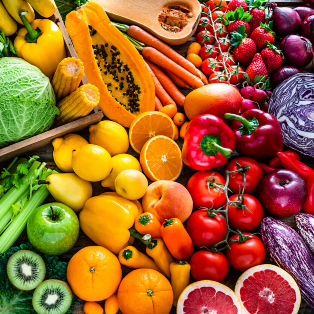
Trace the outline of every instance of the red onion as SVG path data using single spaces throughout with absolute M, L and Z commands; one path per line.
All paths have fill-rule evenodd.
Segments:
M 290 34 L 297 33 L 301 25 L 301 19 L 299 15 L 296 11 L 291 8 L 287 7 L 277 7 L 277 5 L 273 2 L 268 4 L 268 5 L 273 12 L 271 18 L 273 22 L 273 29 L 278 36 L 282 37 L 286 36 Z
M 314 7 L 314 0 L 303 0 L 303 2 L 311 7 Z
M 311 42 L 306 38 L 301 36 L 295 35 L 287 35 L 282 41 L 280 47 L 285 57 L 285 61 L 290 65 L 295 66 L 299 68 L 302 68 L 309 64 L 312 59 L 313 55 L 313 47 Z
M 302 72 L 301 70 L 295 67 L 291 66 L 284 66 L 276 70 L 271 74 L 270 79 L 271 86 L 274 88 L 281 84 L 283 81 L 296 74 Z
M 308 14 L 305 19 L 303 23 L 302 24 L 302 36 L 306 37 L 307 38 L 311 41 L 312 45 L 314 44 L 314 15 L 312 15 Z
M 300 7 L 294 8 L 294 9 L 299 15 L 301 19 L 301 22 L 303 22 L 307 15 L 310 14 L 314 14 L 314 10 L 312 8 L 304 6 L 302 6 Z

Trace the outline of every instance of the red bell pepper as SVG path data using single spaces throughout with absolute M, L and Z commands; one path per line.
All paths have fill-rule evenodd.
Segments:
M 269 165 L 271 167 L 279 169 L 283 169 L 284 168 L 280 162 L 279 158 L 277 156 L 270 160 Z M 283 152 L 290 157 L 295 159 L 300 160 L 300 158 L 299 154 L 293 151 L 289 150 Z
M 263 171 L 264 176 L 269 173 L 276 170 L 279 170 L 263 163 L 259 163 L 259 164 L 261 167 Z
M 310 214 L 314 214 L 314 172 L 313 172 L 310 177 L 307 183 L 307 190 L 308 194 L 307 199 L 303 207 L 304 212 Z
M 302 176 L 306 183 L 309 179 L 314 170 L 298 160 L 290 157 L 286 154 L 282 152 L 278 152 L 277 155 L 280 161 L 284 168 L 295 172 Z
M 270 114 L 258 109 L 250 109 L 242 114 L 241 116 L 228 113 L 224 115 L 225 119 L 233 120 L 231 127 L 233 129 L 235 136 L 235 146 L 236 150 L 240 155 L 250 157 L 258 161 L 262 161 L 268 158 L 276 157 L 277 152 L 282 151 L 283 145 L 282 135 L 280 125 L 276 118 Z
M 193 169 L 202 171 L 207 170 L 224 165 L 229 157 L 231 156 L 235 146 L 235 138 L 231 129 L 218 117 L 208 114 L 196 116 L 190 122 L 185 134 L 182 152 L 182 158 L 184 163 L 188 166 Z

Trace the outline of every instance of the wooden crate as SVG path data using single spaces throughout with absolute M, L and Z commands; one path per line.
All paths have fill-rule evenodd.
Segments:
M 99 122 L 104 116 L 98 105 L 92 112 L 92 113 L 85 117 L 50 130 L 40 134 L 0 149 L 0 162 L 2 162 L 13 159 L 14 157 L 19 156 L 38 149 L 48 144 L 55 138 L 60 137 L 68 133 L 75 132 L 82 129 L 91 124 Z M 77 55 L 75 51 L 72 43 L 58 10 L 51 18 L 59 27 L 63 35 L 64 40 L 67 54 L 67 56 L 76 57 L 77 59 Z M 84 75 L 82 80 L 82 84 L 87 84 L 88 82 L 86 76 Z

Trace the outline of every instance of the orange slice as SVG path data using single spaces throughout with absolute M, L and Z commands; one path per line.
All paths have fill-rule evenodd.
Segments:
M 179 176 L 182 170 L 183 164 L 182 162 L 181 151 L 178 145 L 173 140 L 168 137 L 161 135 L 152 138 L 146 142 L 141 151 L 140 158 L 140 162 L 144 172 L 147 177 L 153 181 L 164 180 L 168 180 L 175 181 Z
M 129 134 L 130 143 L 133 149 L 138 153 L 140 153 L 142 148 L 147 141 L 151 138 L 158 135 L 163 135 L 168 137 L 174 140 L 176 130 L 175 129 L 175 125 L 170 117 L 165 114 L 161 112 L 153 111 L 149 111 L 141 114 L 133 121 L 130 127 Z

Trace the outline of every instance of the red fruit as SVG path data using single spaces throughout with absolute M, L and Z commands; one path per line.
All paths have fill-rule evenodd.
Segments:
M 232 84 L 236 84 L 242 81 L 244 73 L 243 69 L 239 66 L 235 65 L 232 65 L 227 68 L 228 73 L 231 74 L 229 81 Z
M 231 0 L 228 5 L 227 7 L 227 11 L 234 11 L 239 7 L 241 7 L 245 10 L 243 11 L 248 11 L 249 8 L 247 2 L 246 4 L 245 0 Z
M 228 25 L 227 29 L 229 33 L 234 32 L 232 31 L 237 31 L 239 26 L 244 25 L 245 27 L 245 33 L 249 36 L 250 28 L 248 21 L 249 22 L 251 18 L 251 15 L 247 12 L 244 11 L 243 7 L 239 7 L 234 11 L 230 11 L 226 13 L 226 20 L 225 24 Z
M 262 50 L 261 53 L 262 58 L 265 64 L 267 70 L 269 74 L 280 67 L 282 65 L 283 61 L 283 59 L 281 53 L 275 46 L 271 45 L 268 44 L 268 47 Z
M 224 12 L 220 11 L 215 11 L 213 12 L 212 13 L 212 18 L 215 22 L 217 19 L 217 22 L 220 22 L 223 18 L 224 20 Z
M 239 20 L 233 22 L 227 27 L 227 31 L 230 33 L 235 32 L 233 31 L 237 31 L 238 27 L 242 25 L 246 26 L 245 27 L 245 32 L 248 36 L 250 33 L 250 27 L 248 22 Z
M 212 58 L 209 58 L 204 60 L 201 67 L 204 74 L 209 76 L 210 75 L 214 72 L 216 72 L 220 70 L 221 69 L 220 65 L 217 64 L 216 60 Z
M 261 54 L 257 53 L 254 57 L 251 63 L 248 67 L 246 71 L 246 72 L 252 82 L 254 78 L 256 77 L 254 76 L 264 76 L 266 80 L 268 76 L 267 70 L 262 58 Z
M 209 30 L 213 35 L 215 29 L 215 33 L 217 37 L 226 37 L 228 33 L 227 30 L 226 26 L 221 23 L 215 23 L 213 28 L 211 24 Z
M 198 33 L 204 30 L 205 30 L 205 25 L 203 24 L 208 23 L 206 26 L 206 29 L 209 30 L 210 28 L 210 23 L 211 23 L 208 17 L 201 17 L 201 18 L 198 25 L 196 32 Z
M 253 8 L 250 12 L 250 13 L 252 17 L 250 21 L 249 22 L 251 34 L 258 26 L 259 28 L 260 24 L 261 23 L 265 23 L 266 21 L 265 17 L 265 13 L 264 9 L 258 8 Z
M 202 11 L 202 15 L 200 16 L 205 17 L 209 16 L 207 14 L 208 10 L 206 6 L 203 4 L 201 4 Z
M 209 84 L 216 83 L 228 83 L 228 79 L 225 73 L 220 71 L 218 71 L 213 73 L 209 76 L 208 80 Z
M 228 53 L 223 53 L 223 58 L 221 54 L 217 57 L 217 62 L 219 62 L 223 68 L 223 61 L 224 59 L 224 62 L 226 66 L 230 66 L 235 65 L 235 58 L 231 55 Z
M 213 44 L 215 39 L 214 38 L 212 33 L 208 31 L 204 30 L 203 30 L 196 35 L 196 39 L 198 43 L 202 46 L 206 44 L 209 45 Z
M 200 57 L 204 60 L 208 58 L 216 58 L 218 54 L 218 50 L 212 45 L 205 45 L 201 48 L 200 53 Z
M 275 40 L 274 32 L 271 29 L 269 25 L 265 24 L 262 24 L 262 26 L 257 27 L 252 33 L 250 37 L 250 38 L 254 40 L 255 43 L 258 50 L 260 50 L 266 47 L 266 41 L 271 42 L 269 43 L 273 44 Z
M 226 37 L 222 37 L 217 40 L 219 41 L 216 41 L 215 46 L 216 48 L 220 47 L 221 51 L 224 52 L 228 52 L 228 51 L 231 46 L 230 42 L 230 38 Z M 218 48 L 217 51 L 219 51 L 220 52 Z
M 240 44 L 236 47 L 234 48 L 233 52 L 236 59 L 237 60 L 242 63 L 246 65 L 250 64 L 250 63 L 253 59 L 253 58 L 256 53 L 256 46 L 253 40 L 249 38 L 244 38 Z

